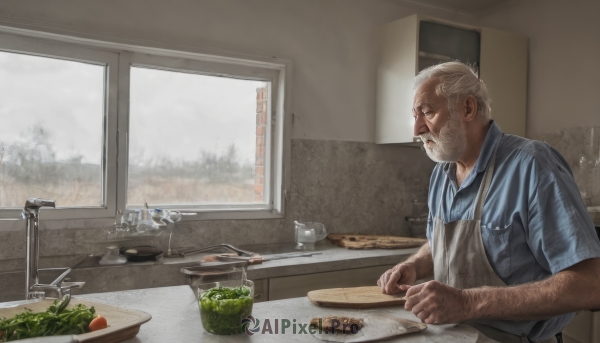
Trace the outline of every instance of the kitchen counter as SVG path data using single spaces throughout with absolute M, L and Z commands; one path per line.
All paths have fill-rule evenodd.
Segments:
M 181 268 L 198 265 L 205 254 L 189 255 L 184 258 L 164 258 L 156 262 L 145 262 L 129 263 L 117 266 L 93 266 L 74 269 L 68 276 L 73 281 L 86 281 L 84 289 L 72 291 L 74 295 L 104 292 L 109 292 L 159 287 L 182 285 L 188 284 L 187 277 L 180 272 Z M 253 280 L 336 271 L 395 264 L 407 258 L 419 248 L 396 249 L 350 250 L 333 245 L 326 241 L 321 241 L 309 252 L 318 252 L 322 254 L 306 257 L 299 257 L 270 261 L 266 261 L 261 264 L 248 266 L 247 277 Z M 0 295 L 0 301 L 8 301 L 19 300 L 23 298 L 22 291 L 24 287 L 24 270 L 0 273 L 0 287 L 3 291 Z M 294 244 L 245 246 L 245 248 L 258 253 L 265 257 L 273 254 L 288 253 L 299 253 L 305 251 L 294 249 Z M 70 265 L 66 262 L 56 262 L 51 264 L 45 263 L 46 267 L 58 267 Z
M 152 320 L 142 325 L 137 337 L 123 342 L 129 343 L 140 342 L 149 343 L 180 342 L 204 342 L 208 343 L 227 342 L 323 342 L 309 334 L 293 334 L 290 329 L 283 335 L 280 327 L 279 334 L 258 333 L 251 336 L 244 334 L 229 336 L 219 336 L 208 333 L 202 328 L 198 306 L 193 292 L 189 286 L 176 286 L 107 293 L 82 295 L 77 298 L 106 303 L 111 305 L 143 311 L 152 315 Z M 400 307 L 392 307 L 364 310 L 342 309 L 320 307 L 311 303 L 306 297 L 302 297 L 254 304 L 253 316 L 264 323 L 264 319 L 287 319 L 306 324 L 312 317 L 334 315 L 365 316 L 365 314 L 387 314 L 418 321 L 414 315 Z M 385 342 L 434 342 L 457 343 L 472 342 L 485 343 L 494 342 L 471 327 L 457 324 L 449 325 L 431 325 L 423 332 L 392 338 Z
M 302 257 L 292 258 L 270 261 L 266 261 L 260 264 L 248 266 L 248 279 L 258 279 L 325 272 L 376 266 L 391 264 L 396 264 L 408 258 L 412 253 L 416 252 L 419 248 L 399 249 L 383 249 L 353 250 L 339 247 L 324 240 L 321 245 L 317 245 L 314 250 L 307 251 L 297 250 L 288 253 L 316 252 L 321 254 L 308 257 Z M 263 247 L 256 247 L 258 251 L 267 247 Z M 260 253 L 264 256 L 268 258 L 269 254 Z

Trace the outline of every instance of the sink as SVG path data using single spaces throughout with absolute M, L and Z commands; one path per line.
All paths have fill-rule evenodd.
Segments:
M 91 254 L 93 255 L 89 255 L 79 256 L 74 262 L 71 266 L 72 269 L 77 269 L 90 268 L 103 266 L 99 264 L 100 259 L 104 256 L 101 254 Z
M 323 240 L 315 243 L 314 245 L 314 249 L 306 249 L 306 247 L 297 247 L 295 243 L 275 244 L 251 245 L 244 246 L 240 246 L 240 248 L 246 250 L 254 252 L 262 256 L 265 256 L 277 254 L 293 253 L 312 252 L 316 252 L 321 251 L 328 250 L 335 246 L 327 240 Z

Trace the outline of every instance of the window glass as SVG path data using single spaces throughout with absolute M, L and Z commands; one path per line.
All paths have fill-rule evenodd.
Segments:
M 56 200 L 59 207 L 104 206 L 102 176 L 105 66 L 0 51 L 0 90 L 2 97 L 0 104 L 0 177 L 0 207 L 22 207 L 27 198 L 37 197 Z
M 425 21 L 420 21 L 419 34 L 419 71 L 431 66 L 442 63 L 452 61 L 459 61 L 473 66 L 478 68 L 480 61 L 480 33 L 474 30 L 470 30 L 437 23 Z
M 246 80 L 132 66 L 130 88 L 129 161 L 127 199 L 128 206 L 139 206 L 147 202 L 150 206 L 161 205 L 190 205 L 263 203 L 267 201 L 263 187 L 265 179 L 266 126 L 269 82 Z

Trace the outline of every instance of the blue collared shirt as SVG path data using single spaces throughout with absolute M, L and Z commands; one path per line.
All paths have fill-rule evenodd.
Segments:
M 503 133 L 493 121 L 485 138 L 476 166 L 458 188 L 455 173 L 456 163 L 437 163 L 431 177 L 428 204 L 430 209 L 427 231 L 428 239 L 431 245 L 434 215 L 446 222 L 473 219 L 473 205 L 485 170 L 496 146 L 499 142 L 494 174 L 484 205 L 481 221 L 482 238 L 487 258 L 497 275 L 508 285 L 514 285 L 541 280 L 587 259 L 600 257 L 600 245 L 592 220 L 588 214 L 568 164 L 558 152 L 545 143 Z M 535 322 L 515 322 L 534 341 L 548 338 L 562 330 L 575 314 L 571 313 L 547 320 Z M 448 181 L 444 189 L 444 181 L 447 177 Z

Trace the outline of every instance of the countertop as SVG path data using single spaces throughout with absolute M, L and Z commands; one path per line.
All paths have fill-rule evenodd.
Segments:
M 266 261 L 261 264 L 248 266 L 248 279 L 258 279 L 325 272 L 400 263 L 418 250 L 418 248 L 400 249 L 383 249 L 353 250 L 339 247 L 324 240 L 321 245 L 317 245 L 314 250 L 302 251 L 304 250 L 292 250 L 282 249 L 287 253 L 315 252 L 320 254 L 309 257 L 302 257 L 292 258 L 270 261 Z M 256 246 L 255 249 L 263 256 L 268 258 L 270 254 L 280 254 L 275 250 L 268 250 L 268 245 L 263 246 Z M 249 245 L 247 248 L 253 249 Z
M 219 336 L 208 333 L 202 328 L 198 306 L 192 289 L 188 286 L 175 286 L 136 290 L 83 295 L 77 296 L 78 298 L 106 303 L 111 305 L 143 311 L 152 315 L 152 320 L 142 325 L 137 337 L 123 342 L 132 343 L 136 342 L 153 343 L 176 342 L 205 342 L 209 343 L 226 342 L 323 342 L 309 334 L 294 334 L 288 329 L 285 334 L 262 334 L 258 333 L 251 336 L 244 334 L 229 336 Z M 341 309 L 320 307 L 311 303 L 306 297 L 256 303 L 253 308 L 253 316 L 262 322 L 266 319 L 287 319 L 302 323 L 308 322 L 312 317 L 334 315 L 364 316 L 370 314 L 388 314 L 407 319 L 419 321 L 414 315 L 400 307 L 392 307 L 364 310 Z M 385 342 L 437 342 L 454 343 L 474 342 L 483 343 L 494 342 L 467 325 L 452 324 L 450 325 L 430 325 L 422 332 L 390 339 Z
M 158 287 L 163 287 L 189 284 L 185 276 L 180 272 L 181 268 L 199 265 L 203 255 L 189 255 L 184 258 L 164 258 L 156 262 L 145 262 L 129 263 L 117 266 L 94 266 L 74 269 L 68 276 L 73 281 L 85 281 L 86 285 L 80 290 L 74 290 L 73 295 L 104 292 L 109 292 Z M 419 248 L 395 249 L 351 250 L 338 247 L 326 241 L 321 241 L 311 252 L 321 253 L 310 257 L 300 257 L 269 261 L 256 265 L 252 265 L 247 268 L 247 278 L 257 280 L 278 277 L 336 271 L 393 264 L 400 263 Z M 0 295 L 0 301 L 8 301 L 19 300 L 23 298 L 22 291 L 24 287 L 24 270 L 0 273 L 0 289 L 4 289 Z M 294 244 L 274 244 L 268 245 L 245 246 L 244 248 L 267 257 L 274 254 L 307 252 L 293 248 Z M 43 262 L 43 267 L 58 267 L 69 266 L 67 262 L 55 260 Z M 69 259 L 75 260 L 76 256 Z

